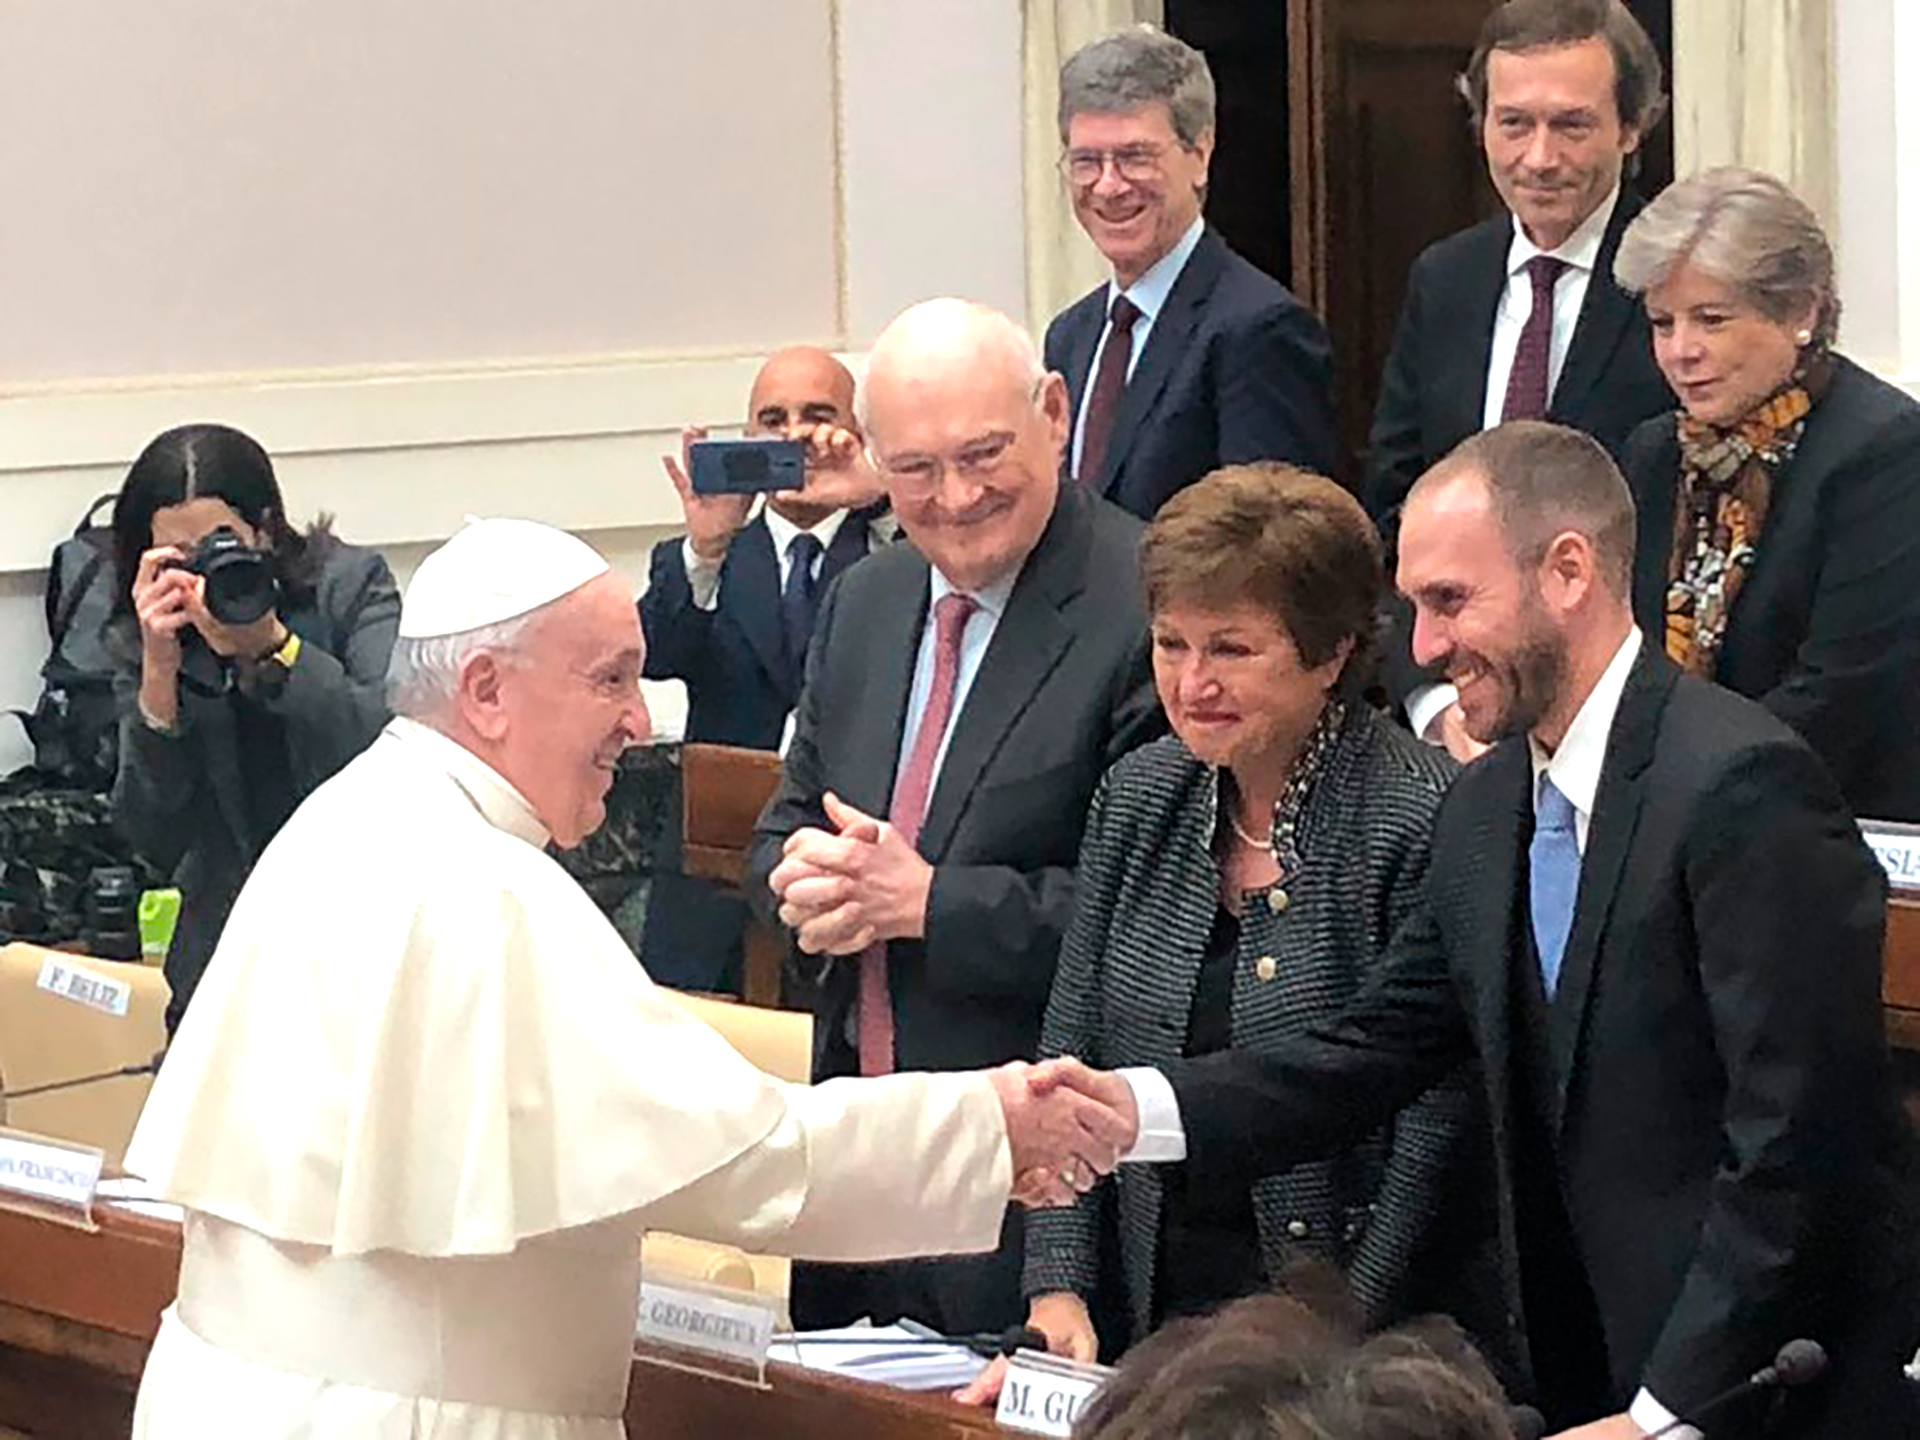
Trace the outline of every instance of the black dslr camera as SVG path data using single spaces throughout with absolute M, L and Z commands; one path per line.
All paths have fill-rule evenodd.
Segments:
M 271 552 L 246 545 L 232 528 L 223 526 L 207 534 L 184 556 L 181 567 L 205 579 L 204 601 L 210 614 L 224 625 L 241 626 L 255 622 L 276 607 L 280 596 Z

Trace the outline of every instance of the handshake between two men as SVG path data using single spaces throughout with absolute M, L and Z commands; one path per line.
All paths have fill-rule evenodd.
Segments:
M 779 915 L 805 953 L 857 958 L 884 967 L 884 947 L 888 941 L 924 939 L 933 869 L 901 826 L 867 815 L 828 791 L 822 803 L 833 832 L 806 826 L 790 836 L 768 882 L 779 902 Z M 1014 1198 L 1027 1206 L 1065 1206 L 1111 1171 L 1135 1143 L 1139 1122 L 1131 1086 L 1118 1075 L 1094 1071 L 1073 1058 L 1036 1063 L 1011 1062 L 989 1073 L 1005 1116 L 1014 1172 Z M 874 1073 L 868 1035 L 862 1034 L 863 1072 Z M 891 1052 L 890 1026 L 883 1047 Z
M 1034 1064 L 1011 1062 L 989 1073 L 1003 1110 L 1014 1171 L 1013 1198 L 1028 1207 L 1068 1206 L 1112 1170 L 1133 1147 L 1138 1135 L 1138 1114 L 1130 1085 L 1119 1075 L 1091 1070 L 1076 1059 L 1064 1058 Z

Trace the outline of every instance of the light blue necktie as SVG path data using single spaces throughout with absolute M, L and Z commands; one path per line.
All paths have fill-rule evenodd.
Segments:
M 1529 850 L 1531 922 L 1546 995 L 1551 999 L 1555 993 L 1574 913 L 1581 863 L 1575 826 L 1575 811 L 1571 801 L 1543 773 L 1540 783 L 1534 831 Z

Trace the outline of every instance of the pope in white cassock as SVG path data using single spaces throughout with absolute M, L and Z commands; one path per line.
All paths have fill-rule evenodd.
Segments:
M 405 599 L 393 677 L 396 718 L 368 751 L 310 797 L 268 847 L 245 886 L 143 1112 L 125 1164 L 186 1213 L 179 1297 L 164 1317 L 141 1386 L 134 1430 L 139 1440 L 287 1440 L 303 1437 L 607 1440 L 622 1435 L 643 1230 L 656 1228 L 812 1259 L 866 1260 L 992 1249 L 1017 1174 L 1021 1199 L 1061 1201 L 1113 1164 L 1127 1127 L 1074 1091 L 1031 1084 L 1023 1067 L 794 1086 L 768 1079 L 656 989 L 612 927 L 542 847 L 575 845 L 600 824 L 617 756 L 647 734 L 636 609 L 605 561 L 578 539 L 528 521 L 476 521 L 423 562 Z

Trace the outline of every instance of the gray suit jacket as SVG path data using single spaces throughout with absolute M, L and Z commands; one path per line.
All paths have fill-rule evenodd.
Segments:
M 138 639 L 122 630 L 116 644 L 128 658 L 115 680 L 121 703 L 120 765 L 113 794 L 115 819 L 143 857 L 172 878 L 182 891 L 182 911 L 165 967 L 172 993 L 167 1014 L 169 1033 L 176 1027 L 213 950 L 239 888 L 272 835 L 254 834 L 237 741 L 236 704 L 256 705 L 282 719 L 293 790 L 302 799 L 369 744 L 389 718 L 384 683 L 399 620 L 399 591 L 380 553 L 325 538 L 317 539 L 319 571 L 310 602 L 283 605 L 280 619 L 303 640 L 300 654 L 279 693 L 246 700 L 232 694 L 206 695 L 182 686 L 179 724 L 172 733 L 157 732 L 140 718 L 136 701 L 139 684 Z M 316 895 L 315 903 L 336 903 L 344 897 Z
M 1074 1054 L 1097 1066 L 1165 1065 L 1183 1054 L 1200 966 L 1216 913 L 1219 877 L 1213 850 L 1219 773 L 1170 736 L 1121 760 L 1109 773 L 1092 810 L 1080 863 L 1078 903 L 1043 1026 L 1042 1055 Z M 1443 752 L 1415 741 L 1368 708 L 1350 710 L 1300 808 L 1296 834 L 1302 869 L 1285 887 L 1285 910 L 1255 905 L 1243 919 L 1261 951 L 1279 960 L 1270 981 L 1239 964 L 1231 1001 L 1234 1049 L 1263 1053 L 1341 1009 L 1358 991 L 1426 881 L 1431 823 L 1456 768 Z M 1490 1209 L 1479 1224 L 1450 1198 L 1484 1186 L 1483 1132 L 1467 1075 L 1455 1073 L 1352 1149 L 1251 1182 L 1260 1246 L 1271 1280 L 1302 1257 L 1338 1264 L 1372 1325 L 1443 1305 L 1483 1334 L 1500 1327 L 1476 1314 L 1476 1300 L 1494 1315 L 1500 1302 Z M 1073 1209 L 1031 1214 L 1024 1291 L 1091 1293 L 1097 1280 L 1099 1191 Z M 1162 1214 L 1160 1166 L 1127 1167 L 1118 1176 L 1119 1246 L 1133 1340 L 1151 1329 Z
M 1076 486 L 1063 483 L 1053 516 L 1022 571 L 950 736 L 917 848 L 935 867 L 924 940 L 895 940 L 888 947 L 900 1069 L 969 1068 L 1033 1055 L 1057 953 L 1073 911 L 1074 867 L 1088 802 L 1109 764 L 1165 727 L 1151 680 L 1137 558 L 1139 522 Z M 789 835 L 804 826 L 825 826 L 822 796 L 829 790 L 870 815 L 887 814 L 931 580 L 928 562 L 908 546 L 894 546 L 849 569 L 830 590 L 817 623 L 780 785 L 759 819 L 750 855 L 749 897 L 770 919 L 774 908 L 766 882 Z M 858 966 L 848 961 L 827 966 L 815 1031 L 817 1078 L 858 1071 L 846 1026 L 857 995 Z

